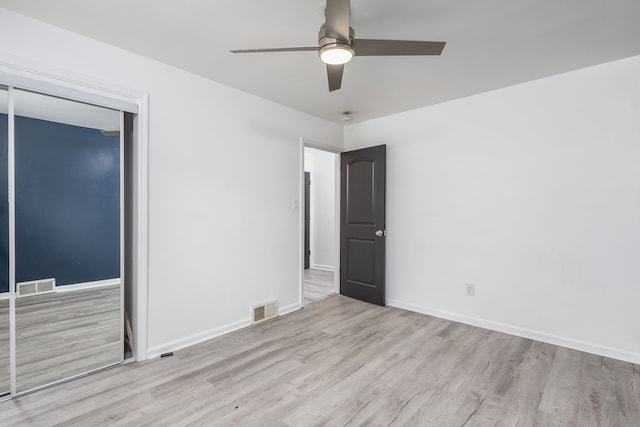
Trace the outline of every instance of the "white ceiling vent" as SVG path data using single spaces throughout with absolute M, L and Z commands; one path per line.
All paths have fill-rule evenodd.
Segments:
M 258 305 L 253 307 L 252 311 L 253 315 L 253 323 L 257 323 L 277 316 L 277 301 L 272 301 L 264 304 Z
M 50 279 L 46 279 L 34 281 L 24 282 L 16 283 L 17 297 L 22 297 L 42 294 L 47 293 L 55 292 L 55 277 Z

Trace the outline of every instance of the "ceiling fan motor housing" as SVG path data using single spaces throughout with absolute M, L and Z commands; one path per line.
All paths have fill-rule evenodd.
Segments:
M 335 49 L 342 49 L 350 51 L 352 55 L 355 55 L 354 42 L 353 44 L 355 33 L 352 27 L 349 27 L 349 40 L 344 40 L 339 38 L 333 37 L 328 37 L 326 33 L 326 26 L 324 23 L 320 28 L 318 39 L 319 51 L 319 55 L 322 56 L 322 53 L 328 50 Z

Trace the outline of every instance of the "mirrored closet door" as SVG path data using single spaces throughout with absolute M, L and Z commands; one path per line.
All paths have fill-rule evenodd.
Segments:
M 123 313 L 122 252 L 123 232 L 122 161 L 123 143 L 121 138 L 123 115 L 120 111 L 9 87 L 9 113 L 2 116 L 11 130 L 3 159 L 10 165 L 8 171 L 1 168 L 5 185 L 14 194 L 0 214 L 2 226 L 14 232 L 0 235 L 14 254 L 1 254 L 8 267 L 0 270 L 0 283 L 9 293 L 7 314 L 12 309 L 14 322 L 6 329 L 14 331 L 11 341 L 15 354 L 12 368 L 14 395 L 32 390 L 122 362 L 123 358 Z M 11 219 L 5 220 L 5 207 Z

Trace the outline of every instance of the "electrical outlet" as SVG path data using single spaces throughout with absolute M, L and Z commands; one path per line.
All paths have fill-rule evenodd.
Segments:
M 465 287 L 465 294 L 468 296 L 474 296 L 475 294 L 475 288 L 474 284 L 466 284 Z

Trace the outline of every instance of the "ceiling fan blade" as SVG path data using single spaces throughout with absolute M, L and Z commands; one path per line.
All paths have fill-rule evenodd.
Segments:
M 336 38 L 348 42 L 350 31 L 349 25 L 350 17 L 350 0 L 327 0 L 325 12 L 326 18 L 325 36 L 331 38 Z
M 440 55 L 445 46 L 445 42 L 421 41 L 395 40 L 354 39 L 355 56 L 375 56 L 398 55 Z
M 278 48 L 274 48 L 252 49 L 239 49 L 229 51 L 232 53 L 249 53 L 272 52 L 278 52 L 301 51 L 318 51 L 319 48 L 316 46 L 311 47 L 300 47 Z
M 344 64 L 339 65 L 335 65 L 327 64 L 327 71 L 329 87 L 329 92 L 334 91 L 340 89 L 343 72 L 344 68 Z

